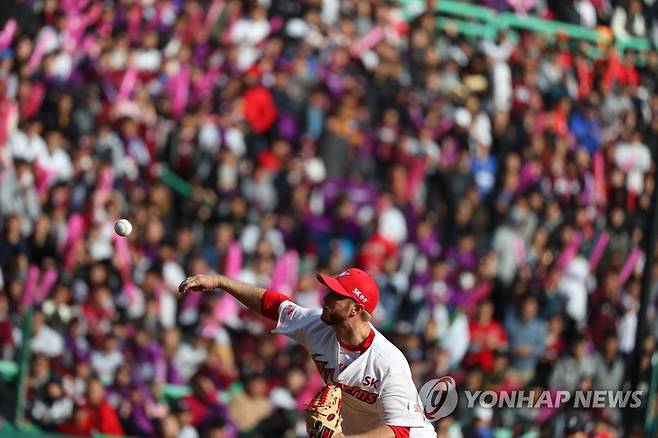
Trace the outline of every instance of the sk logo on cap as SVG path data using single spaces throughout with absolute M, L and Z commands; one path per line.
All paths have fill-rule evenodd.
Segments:
M 353 291 L 354 294 L 364 303 L 368 301 L 368 299 L 358 288 L 354 288 Z

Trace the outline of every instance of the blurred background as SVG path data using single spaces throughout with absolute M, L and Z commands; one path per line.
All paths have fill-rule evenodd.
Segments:
M 317 306 L 322 296 L 315 272 L 337 273 L 349 265 L 366 269 L 378 280 L 382 298 L 373 323 L 407 355 L 418 388 L 430 378 L 452 375 L 461 390 L 643 390 L 643 406 L 638 409 L 467 409 L 464 396 L 454 414 L 437 423 L 439 437 L 628 437 L 656 436 L 658 264 L 654 262 L 655 229 L 651 228 L 658 136 L 658 3 L 654 0 L 485 0 L 469 2 L 408 0 L 2 0 L 0 10 L 0 436 L 66 435 L 173 437 L 304 437 L 301 411 L 323 383 L 305 351 L 282 337 L 269 334 L 272 324 L 221 294 L 177 298 L 173 292 L 187 275 L 216 272 L 288 294 L 303 306 Z M 113 223 L 122 216 L 132 221 L 135 231 L 125 240 L 113 234 Z

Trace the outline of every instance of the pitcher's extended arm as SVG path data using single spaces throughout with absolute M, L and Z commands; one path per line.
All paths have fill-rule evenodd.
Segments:
M 262 298 L 265 292 L 265 289 L 236 280 L 234 280 L 222 275 L 198 275 L 186 278 L 179 286 L 179 293 L 184 294 L 184 293 L 197 291 L 202 292 L 211 292 L 218 288 L 226 291 L 250 309 L 259 312 L 261 311 Z

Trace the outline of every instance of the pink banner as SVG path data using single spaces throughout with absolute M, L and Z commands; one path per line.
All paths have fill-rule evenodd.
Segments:
M 599 204 L 605 201 L 606 197 L 605 189 L 604 168 L 604 160 L 602 152 L 600 150 L 595 153 L 593 161 L 594 184 L 594 188 L 596 203 Z
M 207 322 L 202 325 L 201 331 L 201 335 L 205 338 L 215 338 L 217 335 L 219 331 L 219 325 L 213 322 Z
M 619 287 L 623 286 L 632 274 L 635 267 L 642 253 L 637 245 L 632 248 L 632 249 L 625 263 L 622 268 L 618 277 L 617 284 L 618 288 Z
M 204 294 L 200 293 L 193 292 L 186 295 L 182 304 L 182 308 L 183 312 L 190 309 L 191 308 L 198 307 L 201 301 L 203 295 Z
M 209 29 L 213 28 L 220 16 L 224 8 L 224 0 L 213 0 L 209 8 L 205 18 L 205 27 Z
M 351 53 L 353 56 L 358 57 L 364 52 L 370 49 L 376 45 L 384 39 L 385 35 L 384 30 L 379 26 L 372 28 L 361 40 L 359 40 L 356 44 L 352 46 Z
M 35 303 L 39 304 L 43 303 L 50 293 L 58 278 L 58 271 L 54 267 L 50 267 L 42 277 L 40 284 L 38 288 Z
M 570 262 L 577 253 L 580 247 L 582 239 L 582 234 L 579 232 L 574 233 L 570 243 L 568 245 L 564 250 L 560 256 L 557 263 L 557 269 L 563 270 Z
M 287 276 L 287 272 L 286 253 L 284 255 L 278 258 L 270 281 L 269 289 L 275 291 L 279 292 L 284 293 L 288 293 L 284 290 Z
M 75 242 L 79 241 L 82 237 L 84 233 L 84 221 L 82 216 L 78 213 L 74 213 L 69 218 L 66 238 L 63 244 L 60 248 L 60 252 L 66 252 L 71 251 Z
M 114 181 L 114 174 L 113 170 L 110 166 L 106 166 L 102 171 L 99 180 L 98 190 L 102 192 L 106 192 L 111 191 Z
M 201 77 L 198 81 L 194 83 L 194 89 L 195 99 L 200 99 L 208 95 L 212 88 L 216 79 L 220 75 L 220 70 L 217 68 L 209 70 L 203 77 Z
M 11 43 L 17 28 L 17 24 L 16 20 L 12 18 L 6 23 L 4 28 L 0 33 L 0 51 L 5 49 L 10 46 Z
M 53 30 L 49 28 L 45 28 L 42 33 L 36 44 L 36 46 L 28 62 L 27 69 L 28 73 L 32 74 L 40 64 L 43 57 L 45 53 L 46 48 L 54 39 L 55 41 L 56 36 Z
M 137 69 L 131 66 L 125 73 L 120 86 L 118 99 L 128 99 L 134 88 L 137 81 L 138 75 Z
M 85 25 L 86 27 L 94 24 L 101 18 L 103 11 L 103 6 L 97 2 L 96 4 L 92 5 L 88 12 L 85 14 L 84 19 Z
M 274 272 L 271 279 L 270 285 L 270 289 L 285 294 L 291 294 L 296 286 L 297 280 L 297 269 L 299 261 L 299 257 L 295 251 L 289 251 L 279 258 L 275 266 Z
M 111 190 L 114 183 L 114 173 L 111 167 L 107 166 L 101 170 L 97 182 L 97 187 L 92 196 L 92 204 L 94 212 L 103 209 L 103 205 L 108 201 L 111 196 Z
M 35 265 L 31 265 L 28 269 L 27 275 L 24 286 L 24 290 L 21 299 L 21 306 L 25 308 L 31 305 L 35 302 L 36 288 L 38 280 L 40 273 L 39 268 Z
M 133 304 L 137 302 L 137 297 L 138 293 L 137 288 L 133 282 L 131 281 L 127 281 L 129 282 L 125 282 L 123 290 L 129 304 Z
M 78 9 L 78 2 L 75 0 L 61 0 L 59 7 L 62 12 L 70 12 L 77 11 Z
M 231 318 L 237 317 L 240 311 L 240 307 L 236 300 L 229 294 L 224 292 L 220 299 L 213 309 L 213 314 L 216 320 L 220 322 L 225 322 Z M 225 275 L 230 278 L 237 278 L 239 275 L 242 268 L 243 258 L 242 250 L 240 245 L 238 242 L 234 242 L 229 245 L 226 256 Z
M 128 301 L 131 304 L 135 303 L 137 299 L 137 288 L 133 281 L 131 269 L 130 252 L 127 239 L 119 236 L 117 234 L 113 234 L 113 241 L 115 249 L 115 253 L 117 262 L 117 267 L 124 285 L 123 290 Z
M 85 6 L 86 8 L 90 0 L 78 0 L 77 3 L 77 8 L 80 10 L 84 10 Z
M 407 200 L 412 200 L 414 193 L 417 193 L 418 188 L 423 179 L 425 175 L 425 164 L 426 164 L 424 159 L 416 159 L 413 164 L 409 176 L 409 184 L 407 185 L 407 189 L 406 196 Z
M 235 298 L 228 293 L 224 291 L 220 299 L 213 309 L 213 315 L 216 321 L 220 323 L 224 323 L 234 318 L 238 317 L 240 310 L 240 306 Z
M 227 277 L 232 278 L 236 278 L 239 274 L 242 268 L 243 258 L 242 250 L 240 244 L 237 242 L 232 242 L 229 246 L 226 257 L 225 269 L 224 272 Z
M 299 255 L 296 251 L 292 250 L 287 253 L 287 270 L 286 283 L 289 290 L 288 294 L 291 293 L 296 289 L 298 280 Z
M 63 44 L 63 48 L 70 53 L 76 52 L 81 45 L 85 30 L 86 27 L 84 18 L 77 11 L 68 13 L 68 15 L 66 20 L 67 26 L 64 33 Z
M 596 269 L 603 255 L 609 241 L 609 236 L 607 231 L 603 231 L 600 235 L 591 255 L 589 263 L 590 268 L 590 272 L 594 272 Z
M 42 166 L 37 163 L 36 166 L 37 172 L 36 191 L 39 196 L 44 196 L 47 192 L 51 185 L 56 175 L 54 171 Z
M 119 271 L 122 275 L 123 280 L 126 281 L 130 280 L 130 254 L 128 244 L 126 238 L 120 236 L 116 234 L 113 234 L 113 241 L 115 249 L 115 253 L 117 258 L 117 263 Z
M 173 100 L 172 105 L 172 110 L 175 117 L 180 117 L 184 112 L 188 102 L 189 95 L 190 72 L 188 66 L 182 66 L 179 72 L 171 78 L 170 83 L 171 91 Z

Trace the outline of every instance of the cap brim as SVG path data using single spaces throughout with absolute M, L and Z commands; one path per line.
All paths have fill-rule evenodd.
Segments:
M 346 297 L 355 299 L 355 297 L 347 291 L 345 289 L 336 279 L 329 276 L 325 274 L 319 273 L 316 277 L 318 281 L 334 292 Z

